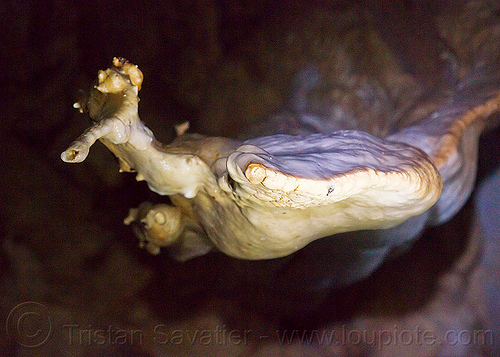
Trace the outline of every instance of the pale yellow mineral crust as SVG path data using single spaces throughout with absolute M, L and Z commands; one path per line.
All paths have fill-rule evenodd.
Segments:
M 142 229 L 139 231 L 141 246 L 147 247 L 148 251 L 153 254 L 158 254 L 160 251 L 160 247 L 167 247 L 177 242 L 185 228 L 185 223 L 183 219 L 182 214 L 179 209 L 173 206 L 161 204 L 157 205 L 153 205 L 149 203 L 143 203 L 140 207 L 131 209 L 124 221 L 125 225 L 130 225 L 134 223 L 140 224 Z
M 188 122 L 177 127 L 178 139 L 169 145 L 160 144 L 138 116 L 138 94 L 144 77 L 138 67 L 121 58 L 114 58 L 112 67 L 98 73 L 98 81 L 92 90 L 88 102 L 77 104 L 78 109 L 87 109 L 95 123 L 60 156 L 67 162 L 82 162 L 88 154 L 90 146 L 98 139 L 118 157 L 121 171 L 136 172 L 138 181 L 144 180 L 155 193 L 171 196 L 174 206 L 146 204 L 130 212 L 124 223 L 138 225 L 141 242 L 150 252 L 157 254 L 162 246 L 176 247 L 178 258 L 182 260 L 205 253 L 215 247 L 226 254 L 243 259 L 269 259 L 288 255 L 317 239 L 347 231 L 387 229 L 398 225 L 429 210 L 440 198 L 443 182 L 434 163 L 441 163 L 453 142 L 445 140 L 435 156 L 407 144 L 410 136 L 400 135 L 400 142 L 386 141 L 358 131 L 343 131 L 325 135 L 320 134 L 303 137 L 281 136 L 262 137 L 242 143 L 222 138 L 208 138 L 198 135 L 187 134 Z M 470 125 L 467 112 L 462 120 L 450 126 Z M 447 212 L 453 210 L 444 203 L 437 208 Z M 498 107 L 487 104 L 485 115 Z

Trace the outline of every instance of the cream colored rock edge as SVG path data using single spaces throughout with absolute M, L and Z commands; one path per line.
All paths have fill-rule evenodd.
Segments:
M 73 163 L 84 161 L 92 145 L 99 140 L 110 149 L 119 160 L 121 172 L 137 172 L 137 179 L 146 181 L 151 190 L 161 195 L 169 195 L 174 205 L 147 205 L 131 211 L 124 223 L 141 225 L 138 233 L 142 244 L 151 252 L 157 254 L 161 246 L 170 246 L 178 259 L 183 260 L 206 253 L 214 247 L 231 256 L 246 259 L 269 259 L 289 255 L 316 239 L 347 231 L 390 228 L 426 211 L 439 199 L 442 188 L 442 180 L 435 166 L 424 152 L 409 145 L 378 139 L 364 132 L 344 131 L 325 135 L 319 134 L 301 137 L 281 135 L 258 138 L 243 143 L 223 138 L 208 138 L 184 133 L 187 127 L 178 131 L 179 137 L 169 145 L 160 144 L 138 116 L 138 93 L 142 84 L 143 75 L 136 66 L 120 58 L 114 58 L 112 68 L 100 72 L 87 102 L 76 103 L 75 107 L 87 112 L 95 123 L 61 154 L 62 161 Z

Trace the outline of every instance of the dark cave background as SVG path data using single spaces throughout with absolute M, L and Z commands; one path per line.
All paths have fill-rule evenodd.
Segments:
M 500 353 L 498 246 L 500 173 L 500 130 L 488 130 L 481 139 L 478 175 L 479 191 L 457 216 L 446 225 L 429 230 L 408 253 L 389 262 L 367 280 L 343 289 L 295 293 L 290 276 L 284 275 L 280 285 L 271 291 L 258 283 L 268 278 L 267 263 L 241 261 L 216 253 L 178 264 L 165 253 L 155 257 L 140 249 L 131 229 L 121 224 L 129 209 L 144 201 L 162 201 L 131 175 L 119 174 L 112 154 L 98 143 L 83 164 L 69 165 L 60 161 L 59 155 L 90 123 L 71 106 L 91 84 L 98 70 L 107 68 L 113 56 L 122 56 L 139 65 L 145 76 L 140 105 L 141 117 L 163 143 L 174 138 L 173 126 L 189 119 L 192 132 L 237 137 L 243 135 L 248 126 L 281 109 L 289 96 L 293 76 L 308 63 L 303 43 L 285 35 L 312 11 L 327 17 L 340 12 L 370 13 L 378 27 L 413 73 L 424 81 L 436 80 L 442 62 L 438 55 L 422 56 L 419 48 L 431 46 L 432 25 L 428 18 L 447 3 L 428 1 L 248 1 L 113 1 L 25 0 L 0 3 L 0 22 L 2 77 L 0 144 L 1 156 L 0 329 L 0 356 L 179 356 L 210 355 L 379 356 L 474 356 Z M 331 330 L 379 331 L 396 328 L 413 330 L 416 325 L 440 335 L 444 330 L 492 330 L 494 342 L 447 345 L 405 345 L 394 343 L 387 346 L 340 341 L 334 344 L 306 343 L 297 339 L 281 344 L 276 331 L 295 329 L 308 335 L 313 331 Z M 249 334 L 243 343 L 183 339 L 181 344 L 164 343 L 162 333 L 226 330 Z M 27 334 L 17 333 L 11 322 L 23 308 L 32 313 L 19 325 Z M 141 338 L 133 340 L 132 331 L 140 331 Z M 298 267 L 294 274 L 309 274 Z M 127 333 L 125 340 L 120 339 L 120 331 Z M 103 338 L 99 332 L 113 330 Z

